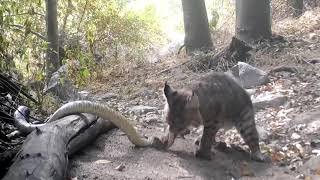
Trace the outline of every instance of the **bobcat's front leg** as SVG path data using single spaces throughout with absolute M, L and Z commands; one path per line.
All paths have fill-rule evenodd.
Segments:
M 200 146 L 196 148 L 195 156 L 198 158 L 202 159 L 211 160 L 212 158 L 212 154 L 211 149 L 213 142 L 213 138 L 214 138 L 217 131 L 216 128 L 210 127 L 204 127 L 202 136 L 200 142 Z

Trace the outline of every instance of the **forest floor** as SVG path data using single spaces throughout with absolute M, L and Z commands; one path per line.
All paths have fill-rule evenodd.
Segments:
M 278 43 L 267 43 L 257 51 L 252 53 L 252 59 L 251 64 L 267 72 L 279 66 L 294 67 L 299 71 L 295 73 L 281 72 L 270 74 L 271 82 L 266 85 L 256 87 L 252 98 L 269 94 L 286 96 L 287 99 L 283 106 L 261 109 L 256 112 L 256 125 L 263 129 L 260 133 L 262 150 L 271 157 L 273 163 L 261 163 L 250 160 L 247 147 L 235 129 L 218 133 L 217 140 L 227 142 L 228 148 L 223 150 L 214 148 L 215 156 L 211 161 L 199 160 L 192 155 L 195 148 L 194 139 L 200 134 L 195 128 L 184 139 L 179 138 L 169 150 L 161 151 L 150 148 L 136 148 L 120 130 L 114 130 L 98 138 L 93 144 L 71 157 L 70 170 L 70 178 L 79 179 L 215 179 L 219 180 L 228 179 L 303 179 L 310 180 L 320 179 L 320 62 L 315 64 L 316 60 L 320 61 L 320 35 L 317 39 L 307 40 L 295 37 L 284 37 L 288 42 Z M 175 87 L 182 87 L 191 82 L 205 72 L 194 72 L 184 65 L 180 65 L 186 58 L 181 56 L 150 64 L 126 67 L 116 78 L 107 77 L 96 83 L 90 91 L 94 94 L 93 99 L 106 103 L 120 111 L 126 116 L 133 120 L 139 132 L 146 136 L 163 135 L 166 124 L 163 120 L 162 113 L 164 102 L 162 95 L 162 88 L 164 81 L 168 81 Z M 162 72 L 170 67 L 174 67 L 169 70 Z
M 250 64 L 267 72 L 279 66 L 293 67 L 299 70 L 295 73 L 285 72 L 269 73 L 270 83 L 255 88 L 252 95 L 253 99 L 259 96 L 276 95 L 281 95 L 286 97 L 284 104 L 276 107 L 259 109 L 256 113 L 256 123 L 260 130 L 260 144 L 263 152 L 269 155 L 272 159 L 272 163 L 263 163 L 250 160 L 247 147 L 234 128 L 226 132 L 219 132 L 216 139 L 227 143 L 227 148 L 221 149 L 211 149 L 215 154 L 214 158 L 210 161 L 196 159 L 192 154 L 195 148 L 194 139 L 200 134 L 196 129 L 192 129 L 190 134 L 185 136 L 185 139 L 179 138 L 169 150 L 162 151 L 151 148 L 135 148 L 122 131 L 114 130 L 101 136 L 90 146 L 82 150 L 71 158 L 69 166 L 69 178 L 74 179 L 214 179 L 218 180 L 245 179 L 298 179 L 313 180 L 320 179 L 320 39 L 319 22 L 320 16 L 313 15 L 309 16 L 315 19 L 314 31 L 296 22 L 291 21 L 280 24 L 290 23 L 302 32 L 293 36 L 285 35 L 286 42 L 266 42 L 261 44 L 257 50 L 251 53 Z M 160 61 L 154 63 L 136 64 L 128 64 L 114 67 L 114 72 L 108 72 L 109 76 L 102 78 L 89 88 L 93 99 L 108 104 L 119 111 L 132 120 L 140 133 L 146 136 L 163 135 L 166 124 L 161 116 L 164 103 L 162 92 L 163 85 L 166 80 L 175 87 L 183 87 L 202 75 L 205 71 L 192 71 L 190 66 L 180 65 L 188 59 L 182 55 L 174 56 L 158 60 Z M 302 17 L 301 22 L 307 23 Z

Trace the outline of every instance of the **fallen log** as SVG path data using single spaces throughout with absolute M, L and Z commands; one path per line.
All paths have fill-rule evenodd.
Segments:
M 49 123 L 37 128 L 28 135 L 21 149 L 15 157 L 12 165 L 3 180 L 41 179 L 46 180 L 58 180 L 66 179 L 68 161 L 68 157 L 80 149 L 92 142 L 99 135 L 115 127 L 111 122 L 101 119 L 89 114 L 82 114 L 78 115 L 72 115 L 64 117 L 55 122 Z

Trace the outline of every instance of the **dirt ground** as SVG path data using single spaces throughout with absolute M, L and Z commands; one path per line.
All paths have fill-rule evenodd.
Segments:
M 162 151 L 151 148 L 136 148 L 120 130 L 113 130 L 109 133 L 101 136 L 91 145 L 75 155 L 71 158 L 69 168 L 70 177 L 75 179 L 200 179 L 226 180 L 247 179 L 266 179 L 274 180 L 307 179 L 309 178 L 313 180 L 320 179 L 320 176 L 307 176 L 301 175 L 302 172 L 298 170 L 310 157 L 311 151 L 310 145 L 311 139 L 319 138 L 319 132 L 314 134 L 306 134 L 299 132 L 302 138 L 297 140 L 292 140 L 290 136 L 295 131 L 291 128 L 300 123 L 306 123 L 309 121 L 316 121 L 320 120 L 320 113 L 316 114 L 311 117 L 306 114 L 305 118 L 302 114 L 310 110 L 320 112 L 320 103 L 314 97 L 305 99 L 311 93 L 319 94 L 320 80 L 320 73 L 308 65 L 302 65 L 303 69 L 301 76 L 306 78 L 303 83 L 291 84 L 290 87 L 297 90 L 292 95 L 288 95 L 291 105 L 274 109 L 267 109 L 257 112 L 257 124 L 269 130 L 271 134 L 264 142 L 266 148 L 269 148 L 275 156 L 286 154 L 271 164 L 257 162 L 250 160 L 248 152 L 244 151 L 243 144 L 239 143 L 239 136 L 235 131 L 227 134 L 220 133 L 218 139 L 223 140 L 227 139 L 229 143 L 236 145 L 223 150 L 219 149 L 213 149 L 214 157 L 211 161 L 200 160 L 193 157 L 194 147 L 194 140 L 198 134 L 192 133 L 186 136 L 185 139 L 179 138 L 168 151 Z M 146 99 L 138 95 L 132 95 L 122 99 L 116 100 L 116 106 L 132 119 L 141 134 L 148 136 L 156 135 L 159 136 L 163 134 L 161 127 L 165 126 L 161 120 L 151 123 L 146 121 L 146 115 L 139 115 L 131 114 L 124 110 L 136 105 L 151 105 L 157 107 L 160 111 L 163 106 L 163 99 L 160 94 L 161 88 L 156 92 L 150 94 L 156 94 Z M 306 154 L 292 154 L 290 150 L 284 150 L 282 149 L 296 145 L 297 143 L 302 144 Z M 272 91 L 281 91 L 289 87 L 284 86 L 277 90 L 277 84 L 282 84 L 282 80 L 287 78 L 281 78 L 271 81 Z M 192 81 L 193 76 L 180 75 L 175 77 L 181 79 L 177 85 Z M 288 111 L 288 117 L 293 118 L 290 122 L 278 114 Z M 301 162 L 300 166 L 292 167 L 295 162 Z M 289 80 L 293 82 L 296 76 L 290 76 Z M 315 74 L 308 76 L 309 72 L 315 72 Z M 181 72 L 181 70 L 175 70 L 173 73 Z M 156 117 L 161 118 L 161 112 Z M 276 143 L 277 148 L 273 147 Z M 259 93 L 267 91 L 264 90 Z
M 193 155 L 193 140 L 189 137 L 184 140 L 179 138 L 169 151 L 161 151 L 150 148 L 135 148 L 121 132 L 115 130 L 107 134 L 102 136 L 92 145 L 76 155 L 71 159 L 70 168 L 70 176 L 79 179 L 168 179 L 172 179 L 221 180 L 225 180 L 238 179 L 244 175 L 251 176 L 240 179 L 295 179 L 295 175 L 289 174 L 287 169 L 268 164 L 251 161 L 247 153 L 231 149 L 227 152 L 216 151 L 214 158 L 210 161 L 196 159 Z M 144 130 L 148 134 L 154 134 L 153 128 Z M 117 170 L 117 167 L 123 165 L 125 168 L 121 171 Z

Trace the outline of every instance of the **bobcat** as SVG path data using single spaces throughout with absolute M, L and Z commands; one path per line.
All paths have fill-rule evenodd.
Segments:
M 166 81 L 164 88 L 164 95 L 166 99 L 165 114 L 165 119 L 169 126 L 169 130 L 161 140 L 166 148 L 170 147 L 174 142 L 175 138 L 179 135 L 185 132 L 189 125 L 198 126 L 202 124 L 204 126 L 202 135 L 199 146 L 195 153 L 195 157 L 203 159 L 211 159 L 211 147 L 215 139 L 216 134 L 220 128 L 230 129 L 234 125 L 250 149 L 252 158 L 258 161 L 267 161 L 268 157 L 261 153 L 259 145 L 259 138 L 255 124 L 254 111 L 251 99 L 245 90 L 235 81 L 228 75 L 221 73 L 212 72 L 192 84 L 190 88 L 176 90 L 170 87 Z

